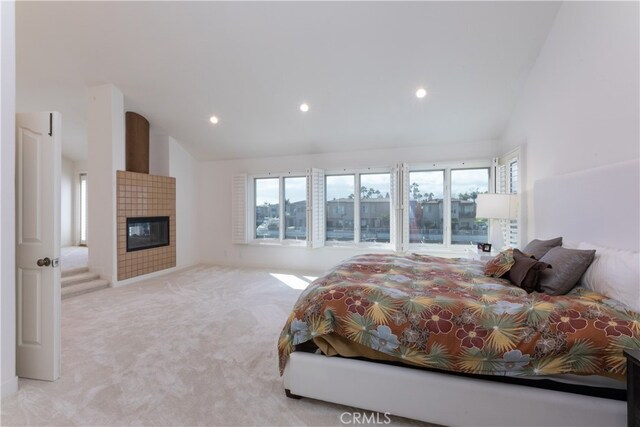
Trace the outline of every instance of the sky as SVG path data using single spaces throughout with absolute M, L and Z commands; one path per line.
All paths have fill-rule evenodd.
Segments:
M 452 195 L 456 198 L 458 194 L 478 190 L 482 192 L 488 191 L 489 177 L 489 169 L 463 169 L 451 171 L 452 189 Z M 444 187 L 444 171 L 415 171 L 410 173 L 410 183 L 415 182 L 419 184 L 420 193 L 434 193 L 435 198 L 442 198 Z M 326 175 L 326 188 L 327 200 L 345 198 L 354 193 L 354 175 Z M 264 179 L 256 179 L 256 204 L 261 205 L 265 203 L 274 204 L 279 203 L 279 178 L 266 178 Z M 306 200 L 306 177 L 294 177 L 285 179 L 285 198 L 292 202 Z M 382 174 L 361 174 L 361 185 L 379 190 L 383 196 L 390 192 L 390 174 L 384 173 Z
M 265 179 L 256 179 L 255 189 L 256 199 L 256 204 L 261 205 L 265 203 L 274 204 L 279 204 L 279 178 L 267 178 Z M 294 177 L 290 178 L 285 178 L 285 199 L 289 199 L 291 203 L 307 199 L 306 198 L 306 177 Z
M 481 169 L 460 169 L 451 171 L 451 179 L 452 195 L 456 198 L 459 194 L 474 191 L 484 192 L 488 191 L 489 179 L 489 171 L 486 167 Z M 410 183 L 418 183 L 420 194 L 433 193 L 435 199 L 442 199 L 444 190 L 444 171 L 414 171 L 410 173 Z
M 354 193 L 355 181 L 354 175 L 335 175 L 335 176 L 326 176 L 326 196 L 328 200 L 347 198 Z M 361 186 L 367 187 L 368 189 L 373 188 L 379 191 L 384 196 L 390 192 L 390 173 L 383 173 L 381 174 L 360 174 Z

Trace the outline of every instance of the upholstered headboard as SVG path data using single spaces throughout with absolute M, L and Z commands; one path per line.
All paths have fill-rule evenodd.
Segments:
M 534 213 L 535 237 L 544 238 L 563 236 L 566 241 L 577 242 L 587 241 L 598 245 L 620 249 L 636 251 L 640 251 L 640 160 L 634 160 L 536 181 L 534 185 Z

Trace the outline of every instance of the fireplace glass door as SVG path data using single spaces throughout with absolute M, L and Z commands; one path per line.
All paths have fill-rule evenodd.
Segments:
M 169 216 L 164 217 L 149 217 L 127 218 L 127 252 L 166 246 L 170 245 L 169 236 Z

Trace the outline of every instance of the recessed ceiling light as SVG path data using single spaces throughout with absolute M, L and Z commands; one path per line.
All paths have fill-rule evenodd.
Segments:
M 219 119 L 215 116 L 211 116 L 209 120 L 212 124 L 217 124 L 219 121 Z
M 309 111 L 309 105 L 306 103 L 302 103 L 299 108 L 301 110 L 299 111 L 305 112 Z
M 420 99 L 425 97 L 427 94 L 427 93 L 426 89 L 422 88 L 418 88 L 420 89 L 417 89 L 416 94 L 415 92 L 416 97 Z

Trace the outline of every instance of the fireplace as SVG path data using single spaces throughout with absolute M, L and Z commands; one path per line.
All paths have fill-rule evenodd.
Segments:
M 159 217 L 143 217 L 127 218 L 126 225 L 127 223 L 126 248 L 127 252 L 130 252 L 170 245 L 170 218 L 167 216 Z

